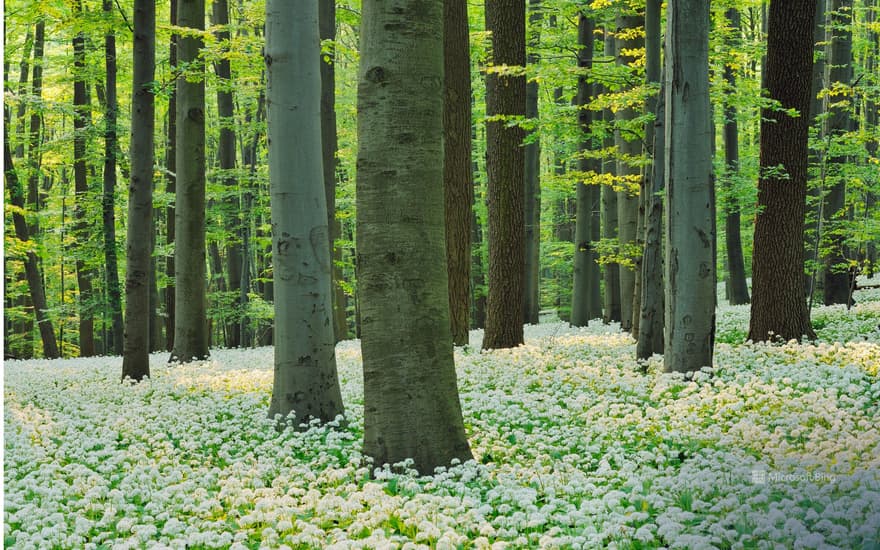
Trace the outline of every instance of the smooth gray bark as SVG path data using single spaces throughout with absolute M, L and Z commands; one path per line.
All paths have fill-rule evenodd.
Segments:
M 671 0 L 668 8 L 666 44 L 666 147 L 664 154 L 667 178 L 665 252 L 665 343 L 664 366 L 666 371 L 689 372 L 712 366 L 714 338 L 716 294 L 715 237 L 715 209 L 712 143 L 713 137 L 709 90 L 708 51 L 710 21 L 709 4 L 701 0 Z
M 287 0 L 269 0 L 266 5 L 266 41 L 264 51 L 267 70 L 267 110 L 273 254 L 275 326 L 274 335 L 274 381 L 269 416 L 294 414 L 295 426 L 314 418 L 328 423 L 344 412 L 336 368 L 331 283 L 331 261 L 322 156 L 320 50 L 317 2 L 292 3 Z
M 155 2 L 151 0 L 135 0 L 133 21 L 134 25 L 130 157 L 131 161 L 126 244 L 125 314 L 122 379 L 140 380 L 150 375 L 149 360 L 150 343 L 149 308 L 149 279 L 151 271 L 152 239 L 143 237 L 152 232 L 153 147 L 155 98 L 152 90 L 155 68 Z
M 178 42 L 179 64 L 187 66 L 186 74 L 177 78 L 177 134 L 175 229 L 175 327 L 173 347 L 169 361 L 183 363 L 208 358 L 209 345 L 207 316 L 206 253 L 205 106 L 204 64 L 198 53 L 204 46 L 204 41 L 196 35 L 181 35 Z M 205 0 L 178 0 L 178 26 L 204 31 L 205 23 Z
M 364 452 L 378 466 L 413 459 L 413 467 L 423 474 L 431 474 L 436 466 L 448 466 L 453 459 L 468 460 L 472 456 L 465 434 L 458 395 L 449 318 L 448 283 L 445 258 L 443 191 L 443 1 L 401 0 L 391 4 L 377 0 L 366 0 L 363 5 L 360 66 L 358 71 L 357 258 L 364 379 Z

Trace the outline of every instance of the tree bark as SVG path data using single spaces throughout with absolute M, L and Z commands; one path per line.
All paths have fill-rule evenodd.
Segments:
M 603 320 L 606 324 L 621 321 L 620 282 L 620 265 L 614 261 L 603 264 L 603 275 L 604 293 L 603 298 L 604 308 L 604 315 Z M 618 219 L 617 194 L 609 185 L 603 185 L 601 189 L 601 215 L 602 239 L 618 239 Z M 604 31 L 604 57 L 616 57 L 616 51 L 614 37 L 607 27 Z M 616 175 L 617 171 L 616 160 L 607 157 L 603 162 L 603 173 Z M 607 125 L 613 123 L 613 115 L 607 108 L 603 113 L 603 117 Z M 613 146 L 613 138 L 608 136 L 603 144 L 603 148 L 607 149 Z
M 328 423 L 344 413 L 336 366 L 331 285 L 331 260 L 322 154 L 320 48 L 317 2 L 292 3 L 287 0 L 268 0 L 266 7 L 266 45 L 268 132 L 274 279 L 275 338 L 274 381 L 269 417 L 293 415 L 296 427 L 313 418 Z
M 80 251 L 76 259 L 76 269 L 79 292 L 79 338 L 80 356 L 86 357 L 95 355 L 94 325 L 94 295 L 92 281 L 95 277 L 94 270 L 87 266 L 83 256 L 91 238 L 92 230 L 89 226 L 86 215 L 88 196 L 87 132 L 91 124 L 91 104 L 86 73 L 86 44 L 85 35 L 81 30 L 73 38 L 74 64 L 74 125 L 74 135 L 73 139 L 74 157 L 75 208 L 74 213 L 75 225 L 74 230 Z M 77 0 L 77 12 L 82 14 L 82 0 Z
M 54 359 L 60 356 L 51 321 L 46 314 L 47 306 L 41 273 L 35 251 L 30 248 L 24 261 L 27 280 L 36 320 L 40 332 L 43 348 L 43 355 L 48 359 Z M 13 160 L 9 144 L 9 134 L 7 126 L 4 130 L 4 174 L 10 197 L 10 203 L 20 210 L 13 212 L 13 219 L 16 237 L 23 242 L 27 242 L 30 238 L 27 221 L 21 213 L 25 208 L 25 194 L 14 168 Z
M 222 181 L 229 195 L 237 194 L 239 185 L 234 173 L 236 166 L 233 83 L 229 56 L 223 55 L 214 64 L 214 71 L 220 83 L 217 87 L 217 107 L 220 129 L 217 153 Z M 225 245 L 225 259 L 228 289 L 236 292 L 231 304 L 234 309 L 240 308 L 240 298 L 237 293 L 241 283 L 241 268 L 242 264 L 240 235 L 241 229 L 241 200 L 233 200 L 233 211 L 224 217 L 226 221 L 225 231 L 232 237 Z M 212 21 L 218 28 L 214 35 L 219 43 L 230 40 L 228 0 L 213 0 Z M 226 346 L 232 348 L 241 346 L 239 325 L 224 321 Z
M 841 226 L 845 220 L 846 178 L 841 172 L 848 160 L 845 155 L 829 151 L 826 165 L 830 179 L 834 182 L 824 200 L 823 215 L 823 240 L 831 251 L 824 257 L 824 305 L 849 303 L 851 299 L 844 230 Z M 852 64 L 852 0 L 831 0 L 830 27 L 828 31 L 829 52 L 827 81 L 829 87 L 847 89 L 852 86 L 853 69 Z M 837 95 L 830 99 L 824 131 L 833 151 L 834 141 L 851 129 L 850 98 Z
M 737 198 L 730 192 L 727 199 L 725 218 L 726 251 L 729 274 L 728 279 L 729 299 L 730 305 L 740 305 L 750 303 L 746 278 L 741 237 L 741 216 Z M 726 183 L 729 191 L 733 190 L 733 182 L 739 171 L 739 150 L 737 109 L 731 101 L 724 106 L 724 136 L 726 175 Z M 736 34 L 735 43 L 730 46 L 735 47 L 740 30 L 740 15 L 737 8 L 728 8 L 724 13 L 732 33 Z M 730 64 L 725 64 L 723 77 L 728 87 L 728 93 L 732 93 L 736 86 L 736 77 Z
M 209 354 L 206 285 L 205 199 L 205 100 L 204 67 L 198 53 L 204 46 L 204 39 L 191 35 L 179 37 L 178 52 L 180 63 L 187 68 L 186 74 L 177 78 L 177 161 L 175 220 L 175 324 L 174 343 L 169 361 L 183 363 L 207 358 Z M 205 30 L 205 0 L 178 0 L 178 25 L 196 30 Z
M 176 196 L 177 167 L 177 93 L 176 86 L 171 86 L 168 102 L 168 118 L 167 129 L 165 191 Z M 165 325 L 166 348 L 170 353 L 173 349 L 176 320 L 175 256 L 173 252 L 165 257 L 165 272 L 170 282 L 164 289 Z M 169 247 L 173 247 L 175 240 L 175 207 L 173 203 L 165 208 L 165 229 L 166 243 Z M 178 47 L 179 37 L 178 33 L 172 33 L 169 42 L 169 66 L 172 71 L 178 71 Z M 177 9 L 179 0 L 170 0 L 170 23 L 173 28 L 178 25 Z
M 541 153 L 540 142 L 537 132 L 531 131 L 534 135 L 524 147 L 524 237 L 525 241 L 523 309 L 524 323 L 537 324 L 539 320 L 540 304 L 540 204 L 541 197 L 540 180 L 540 159 Z M 537 64 L 539 60 L 537 49 L 540 39 L 540 27 L 543 17 L 541 9 L 541 0 L 529 0 L 529 50 L 526 61 L 527 65 Z M 526 101 L 525 118 L 537 121 L 539 114 L 538 109 L 539 87 L 537 79 L 531 79 L 526 82 Z
M 363 3 L 361 54 L 358 90 L 357 229 L 358 273 L 364 377 L 364 452 L 377 466 L 413 459 L 413 468 L 426 475 L 456 459 L 466 461 L 472 457 L 464 429 L 457 389 L 449 315 L 448 277 L 445 263 L 443 193 L 443 6 L 441 1 L 402 0 L 390 6 L 386 2 L 368 0 Z M 515 310 L 521 315 L 521 303 Z
M 639 175 L 640 169 L 632 161 L 639 158 L 641 153 L 641 143 L 638 135 L 633 133 L 629 127 L 636 116 L 636 111 L 632 106 L 616 111 L 614 139 L 618 157 L 617 166 L 617 176 L 625 180 Z M 636 244 L 638 220 L 638 192 L 628 188 L 617 191 L 617 215 L 618 239 L 621 255 L 629 255 L 625 252 Z M 626 331 L 632 331 L 633 323 L 635 280 L 635 271 L 640 268 L 640 259 L 634 268 L 619 266 L 621 320 L 621 328 Z M 643 47 L 644 42 L 641 37 L 616 38 L 615 51 L 617 65 L 631 68 L 636 61 L 633 51 Z M 617 34 L 629 35 L 642 24 L 642 19 L 637 16 L 617 16 Z M 620 91 L 625 92 L 633 86 L 626 86 Z
M 443 120 L 444 134 L 444 191 L 446 254 L 449 284 L 449 305 L 452 337 L 454 345 L 466 345 L 469 341 L 471 252 L 471 222 L 474 198 L 471 147 L 471 88 L 469 34 L 466 0 L 446 0 L 444 4 L 444 72 L 445 76 Z
M 805 116 L 790 117 L 785 112 L 763 108 L 761 116 L 761 141 L 760 164 L 762 172 L 758 188 L 758 212 L 755 223 L 752 298 L 749 340 L 760 341 L 776 338 L 800 340 L 804 336 L 815 338 L 810 322 L 805 298 L 803 268 L 803 241 L 808 155 L 808 136 L 809 118 Z M 766 83 L 769 97 L 780 103 L 781 109 L 795 109 L 799 113 L 809 113 L 813 51 L 813 31 L 815 0 L 794 0 L 787 3 L 771 2 L 769 15 Z M 784 168 L 785 176 L 762 170 L 780 165 Z
M 130 149 L 131 166 L 127 223 L 126 253 L 125 310 L 125 332 L 123 356 L 122 378 L 138 381 L 150 376 L 149 356 L 150 346 L 149 285 L 153 240 L 144 236 L 153 231 L 152 217 L 153 213 L 152 196 L 153 178 L 153 147 L 155 99 L 152 88 L 155 70 L 155 2 L 151 0 L 135 0 L 133 21 L 134 25 L 131 132 Z
M 117 166 L 116 155 L 118 146 L 117 133 L 117 114 L 118 108 L 116 86 L 116 48 L 115 33 L 111 30 L 105 36 L 105 71 L 106 75 L 105 126 L 105 143 L 103 177 L 103 200 L 102 204 L 105 266 L 109 307 L 112 319 L 112 341 L 114 354 L 121 355 L 123 351 L 123 324 L 121 295 L 118 268 L 115 221 L 115 191 L 117 182 L 116 171 Z M 114 7 L 111 0 L 103 0 L 102 8 L 106 17 L 112 17 Z
M 515 347 L 523 343 L 524 253 L 524 150 L 522 145 L 525 133 L 520 125 L 508 125 L 510 117 L 525 116 L 526 98 L 526 76 L 488 71 L 486 82 L 486 111 L 489 118 L 486 127 L 488 234 L 489 253 L 487 311 L 483 348 L 491 349 Z M 485 0 L 486 29 L 492 34 L 492 66 L 525 67 L 525 3 L 513 0 Z
M 636 353 L 638 359 L 648 359 L 654 354 L 664 354 L 664 297 L 662 237 L 663 193 L 665 186 L 664 157 L 665 151 L 665 73 L 661 61 L 661 0 L 647 0 L 645 15 L 646 51 L 646 77 L 648 82 L 661 85 L 659 93 L 646 101 L 646 110 L 655 114 L 654 120 L 646 126 L 645 139 L 651 164 L 645 171 L 645 241 L 642 265 L 640 313 Z
M 579 182 L 577 186 L 577 203 L 572 300 L 570 323 L 575 326 L 586 326 L 591 319 L 601 317 L 602 309 L 600 301 L 599 286 L 600 269 L 596 261 L 595 238 L 593 231 L 599 211 L 599 188 L 594 184 Z M 586 153 L 593 148 L 592 126 L 595 117 L 600 116 L 589 110 L 588 106 L 594 95 L 595 84 L 588 82 L 588 70 L 592 68 L 595 23 L 592 18 L 581 12 L 578 18 L 578 65 L 579 69 L 577 101 L 579 126 L 581 132 L 579 170 L 585 174 L 601 172 L 601 160 L 593 158 L 587 158 Z
M 824 123 L 820 121 L 825 109 L 825 102 L 821 93 L 825 86 L 825 66 L 827 46 L 825 42 L 826 0 L 815 0 L 817 4 L 813 30 L 814 61 L 812 71 L 812 82 L 810 112 L 810 125 L 817 128 L 819 141 L 824 141 Z M 805 287 L 808 303 L 812 303 L 818 280 L 819 264 L 818 243 L 821 220 L 821 206 L 822 200 L 820 182 L 807 186 L 807 210 L 805 214 Z M 819 172 L 824 173 L 822 154 L 817 148 L 810 148 L 808 160 L 809 165 L 817 166 Z M 815 214 L 811 216 L 810 208 L 812 204 Z M 820 173 L 819 180 L 823 179 Z
M 338 166 L 337 153 L 338 145 L 335 106 L 335 49 L 336 27 L 335 2 L 319 2 L 319 33 L 322 41 L 330 41 L 329 52 L 321 54 L 321 117 L 323 168 L 329 231 L 329 243 L 332 260 L 332 290 L 334 330 L 336 342 L 348 338 L 347 311 L 347 297 L 342 285 L 343 273 L 340 265 L 342 261 L 342 248 L 335 246 L 335 241 L 342 237 L 341 221 L 337 219 L 335 210 L 336 172 Z
M 715 244 L 715 204 L 713 175 L 712 122 L 709 93 L 708 52 L 710 19 L 709 4 L 701 0 L 672 0 L 668 7 L 666 45 L 666 147 L 664 154 L 667 175 L 665 273 L 665 343 L 664 366 L 666 371 L 689 372 L 712 366 L 715 322 L 716 289 Z

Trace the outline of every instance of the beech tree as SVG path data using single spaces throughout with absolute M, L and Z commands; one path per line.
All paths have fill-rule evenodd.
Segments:
M 275 327 L 274 332 L 274 381 L 269 416 L 294 414 L 296 426 L 312 417 L 327 422 L 343 414 L 343 405 L 337 376 L 331 290 L 331 265 L 322 155 L 321 114 L 320 41 L 318 31 L 318 1 L 293 3 L 288 0 L 269 0 L 266 5 L 266 32 L 265 57 L 267 73 L 267 97 L 269 153 L 269 171 L 271 192 Z
M 391 4 L 378 0 L 363 1 L 360 67 L 358 73 L 357 245 L 364 386 L 364 452 L 379 466 L 413 458 L 416 470 L 426 475 L 455 458 L 465 461 L 472 456 L 465 434 L 457 390 L 449 316 L 449 297 L 444 245 L 443 154 L 443 0 L 401 0 Z M 515 310 L 521 315 L 521 304 Z
M 196 33 L 182 33 L 178 42 L 179 63 L 187 69 L 177 79 L 176 115 L 177 123 L 176 139 L 175 226 L 175 320 L 174 341 L 170 361 L 183 362 L 205 359 L 209 356 L 208 337 L 206 283 L 205 198 L 205 102 L 204 63 L 198 54 L 204 46 L 204 39 Z M 197 31 L 203 31 L 205 26 L 205 0 L 178 0 L 178 25 Z
M 523 343 L 523 303 L 525 262 L 524 201 L 524 158 L 523 140 L 526 134 L 520 125 L 511 123 L 510 117 L 525 116 L 526 96 L 525 61 L 525 3 L 517 0 L 485 0 L 486 29 L 491 33 L 492 58 L 486 79 L 486 137 L 489 268 L 486 324 L 482 348 L 489 349 L 514 347 Z
M 144 237 L 152 231 L 153 206 L 152 201 L 155 96 L 152 89 L 155 70 L 155 0 L 135 0 L 133 20 L 133 59 L 130 157 L 131 161 L 126 244 L 126 258 L 124 338 L 122 377 L 137 381 L 149 376 L 150 329 L 149 320 L 149 279 L 151 272 L 152 240 Z
M 780 103 L 778 108 L 764 107 L 761 114 L 760 163 L 762 170 L 758 185 L 758 212 L 755 223 L 751 316 L 748 338 L 757 342 L 775 338 L 800 340 L 804 336 L 815 338 L 805 297 L 804 254 L 803 240 L 807 182 L 809 117 L 813 56 L 813 26 L 816 0 L 793 0 L 787 3 L 771 2 L 768 20 L 766 83 L 769 98 Z
M 665 249 L 665 343 L 664 368 L 668 371 L 695 371 L 705 366 L 712 366 L 716 306 L 715 229 L 712 111 L 710 107 L 708 46 L 710 21 L 709 4 L 703 0 L 670 0 L 667 17 L 666 52 L 666 147 L 664 153 L 667 179 Z

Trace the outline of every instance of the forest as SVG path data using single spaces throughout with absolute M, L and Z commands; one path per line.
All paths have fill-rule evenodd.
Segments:
M 4 4 L 4 547 L 16 548 L 880 548 L 880 276 L 878 270 L 880 167 L 880 4 L 875 0 L 308 0 L 7 0 Z

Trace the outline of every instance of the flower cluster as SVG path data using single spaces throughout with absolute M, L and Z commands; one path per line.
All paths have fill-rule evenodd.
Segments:
M 455 350 L 464 418 L 475 459 L 420 477 L 403 465 L 373 465 L 360 451 L 363 423 L 362 376 L 358 341 L 343 342 L 336 348 L 347 422 L 280 432 L 266 416 L 272 382 L 272 349 L 216 350 L 209 362 L 163 367 L 164 356 L 153 356 L 153 378 L 137 385 L 119 384 L 120 358 L 14 361 L 5 365 L 4 542 L 14 548 L 522 548 L 855 548 L 880 546 L 880 332 L 866 330 L 880 318 L 880 296 L 865 293 L 855 308 L 816 308 L 814 318 L 821 319 L 820 343 L 751 344 L 730 338 L 716 345 L 715 364 L 691 375 L 661 373 L 662 357 L 637 364 L 631 337 L 597 321 L 582 329 L 552 322 L 527 328 L 526 345 L 510 350 L 479 352 L 480 331 L 471 333 L 472 345 Z M 727 335 L 746 332 L 747 309 L 721 307 L 718 330 Z

